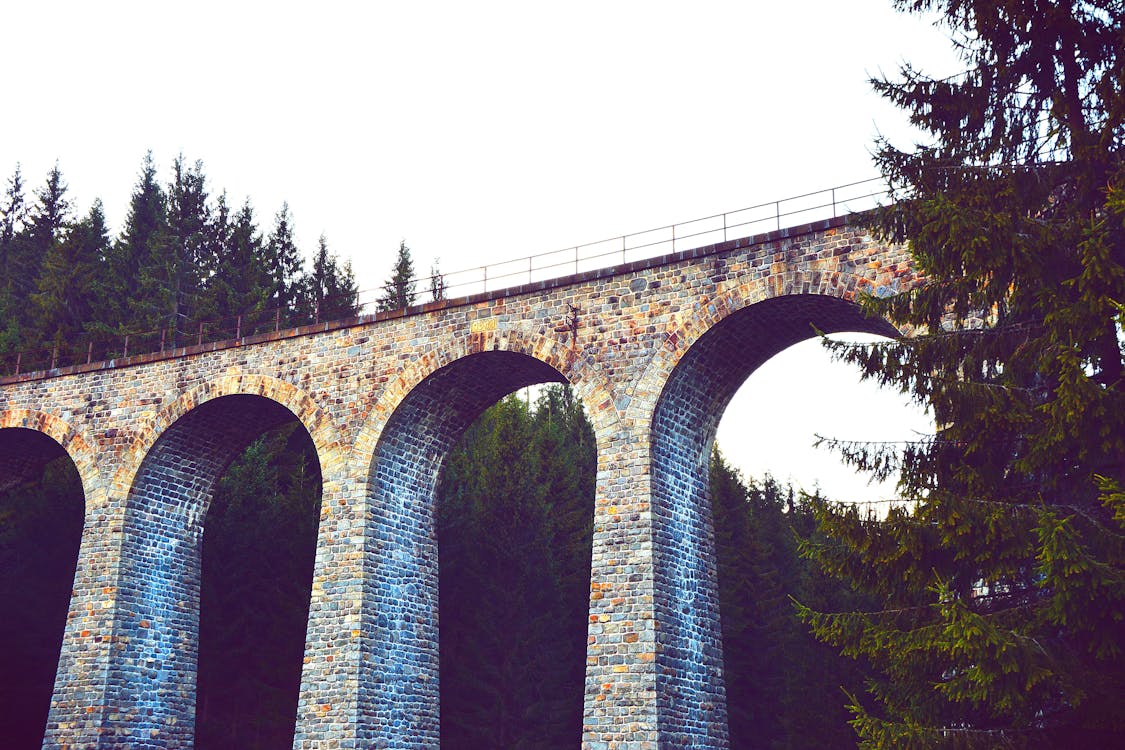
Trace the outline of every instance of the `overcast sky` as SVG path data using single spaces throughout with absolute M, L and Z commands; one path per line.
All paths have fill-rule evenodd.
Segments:
M 0 26 L 0 70 L 6 71 L 0 127 L 0 171 L 5 181 L 20 162 L 27 185 L 36 189 L 57 159 L 79 213 L 100 196 L 112 227 L 119 228 L 145 151 L 151 148 L 163 179 L 175 154 L 203 161 L 213 194 L 225 188 L 232 204 L 251 198 L 264 232 L 283 201 L 289 201 L 303 252 L 310 254 L 323 231 L 332 250 L 352 260 L 362 288 L 378 286 L 388 274 L 400 239 L 407 242 L 421 271 L 436 257 L 445 271 L 566 247 L 872 177 L 871 142 L 879 132 L 907 145 L 913 138 L 902 115 L 870 93 L 866 78 L 908 60 L 939 76 L 958 70 L 945 34 L 925 20 L 895 14 L 888 0 L 690 3 L 612 2 L 554 4 L 521 2 L 295 3 L 20 2 L 6 6 Z M 903 422 L 904 403 L 854 391 L 855 374 L 830 367 L 814 344 L 774 360 L 750 378 L 724 422 L 719 443 L 750 474 L 766 469 L 856 500 L 872 494 L 834 467 L 834 458 L 807 455 L 812 432 L 879 440 L 926 427 Z M 850 404 L 859 410 L 836 424 L 817 423 L 815 414 L 839 414 Z M 762 423 L 771 439 L 757 445 L 750 425 Z M 782 425 L 799 433 L 785 442 L 776 437 Z M 795 410 L 800 401 L 814 402 L 810 415 Z M 791 389 L 792 399 L 778 398 L 778 387 Z M 766 402 L 787 405 L 777 412 L 763 408 Z

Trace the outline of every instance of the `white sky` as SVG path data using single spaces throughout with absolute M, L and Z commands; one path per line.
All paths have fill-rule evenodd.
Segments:
M 407 240 L 420 273 L 438 256 L 445 271 L 538 253 L 764 202 L 873 176 L 871 142 L 878 131 L 904 144 L 912 140 L 902 115 L 870 93 L 866 77 L 908 59 L 938 76 L 958 71 L 945 35 L 922 19 L 895 14 L 888 0 L 749 2 L 603 2 L 554 4 L 521 2 L 293 3 L 19 2 L 5 6 L 0 24 L 0 69 L 5 71 L 0 118 L 0 171 L 5 183 L 19 161 L 33 190 L 57 159 L 79 214 L 101 196 L 112 227 L 119 228 L 146 149 L 152 149 L 163 179 L 175 154 L 203 160 L 213 195 L 225 187 L 232 204 L 251 196 L 264 232 L 283 200 L 290 203 L 301 248 L 310 255 L 322 231 L 335 252 L 352 260 L 362 288 L 378 286 L 388 274 L 400 239 Z M 868 497 L 862 482 L 850 491 L 830 469 L 816 468 L 806 450 L 813 432 L 860 438 L 885 438 L 882 418 L 901 424 L 902 400 L 876 406 L 872 395 L 851 391 L 854 374 L 831 369 L 815 345 L 806 345 L 772 361 L 750 379 L 725 419 L 719 442 L 732 460 L 754 475 L 769 465 L 781 480 L 791 475 L 841 496 Z M 853 402 L 861 410 L 838 425 L 818 423 L 786 402 L 809 402 L 815 414 L 833 414 Z M 756 448 L 743 426 L 765 422 L 768 441 Z M 759 397 L 747 394 L 779 367 L 782 378 Z M 755 418 L 733 415 L 744 401 L 758 404 Z M 782 424 L 797 428 L 792 444 L 776 437 Z M 792 388 L 790 400 L 771 389 Z

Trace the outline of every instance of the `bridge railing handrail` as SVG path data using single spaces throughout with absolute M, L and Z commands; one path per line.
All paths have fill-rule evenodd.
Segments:
M 721 213 L 546 252 L 416 279 L 422 286 L 440 279 L 444 298 L 448 299 L 566 277 L 583 271 L 600 270 L 622 264 L 780 229 L 784 220 L 788 226 L 836 217 L 873 208 L 890 195 L 882 178 L 875 177 Z M 75 342 L 64 341 L 35 349 L 0 354 L 0 377 L 105 361 L 137 355 L 164 353 L 183 348 L 328 322 L 338 309 L 355 309 L 360 316 L 375 313 L 390 284 L 358 292 L 354 301 L 325 298 L 315 303 L 256 309 L 225 318 L 182 321 L 176 325 L 147 331 L 88 333 Z

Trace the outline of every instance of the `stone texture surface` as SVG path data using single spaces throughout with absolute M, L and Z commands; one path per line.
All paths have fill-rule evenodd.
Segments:
M 889 331 L 885 323 L 863 319 L 853 302 L 858 292 L 893 293 L 918 283 L 904 249 L 877 244 L 861 230 L 835 220 L 570 277 L 376 316 L 0 381 L 0 443 L 40 451 L 26 431 L 40 432 L 72 456 L 84 483 L 86 521 L 44 747 L 187 748 L 192 738 L 200 538 L 214 480 L 246 442 L 279 420 L 297 418 L 310 433 L 321 463 L 324 486 L 295 748 L 432 748 L 438 745 L 437 554 L 433 530 L 433 491 L 444 456 L 471 420 L 499 397 L 528 383 L 570 382 L 594 425 L 598 450 L 583 746 L 592 750 L 727 746 L 711 520 L 706 492 L 706 462 L 719 418 L 738 385 L 773 353 L 820 330 Z M 18 447 L 0 461 L 0 486 L 23 471 Z M 577 336 L 566 322 L 572 304 L 578 308 Z

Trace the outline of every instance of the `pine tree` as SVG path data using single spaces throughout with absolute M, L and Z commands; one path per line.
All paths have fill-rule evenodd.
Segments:
M 942 432 L 904 449 L 837 443 L 852 464 L 884 474 L 901 467 L 900 491 L 912 510 L 896 509 L 878 523 L 854 513 L 823 511 L 820 518 L 831 543 L 808 550 L 831 572 L 881 598 L 881 612 L 804 615 L 821 638 L 873 663 L 880 675 L 852 706 L 862 747 L 1125 746 L 1125 492 L 1125 385 L 1121 335 L 1125 294 L 1125 54 L 1121 2 L 972 3 L 961 0 L 899 0 L 900 10 L 940 10 L 969 68 L 959 77 L 933 81 L 907 65 L 900 81 L 876 80 L 876 89 L 908 112 L 933 141 L 907 153 L 882 142 L 877 160 L 900 200 L 875 216 L 877 230 L 891 240 L 908 241 L 916 266 L 928 279 L 923 288 L 885 300 L 866 299 L 867 308 L 917 332 L 913 338 L 862 348 L 830 345 L 838 355 L 932 408 Z
M 387 311 L 405 308 L 413 305 L 416 298 L 416 281 L 410 249 L 402 240 L 400 244 L 390 279 L 384 286 L 384 290 L 378 301 L 377 306 L 379 311 Z
M 0 267 L 8 268 L 12 252 L 12 246 L 16 236 L 22 232 L 25 226 L 27 218 L 27 210 L 20 166 L 17 164 L 4 195 L 3 202 L 0 206 Z
M 298 292 L 299 323 L 354 318 L 358 313 L 358 287 L 349 260 L 341 266 L 336 256 L 328 251 L 326 236 L 322 234 L 318 241 L 318 250 L 314 257 L 312 270 L 300 280 Z
M 164 308 L 160 301 L 143 297 L 142 290 L 154 295 L 161 289 L 163 245 L 167 237 L 167 206 L 165 193 L 158 183 L 154 161 L 150 150 L 144 157 L 139 178 L 131 197 L 124 227 L 118 240 L 114 244 L 109 260 L 110 276 L 113 286 L 109 299 L 111 306 L 109 319 L 102 322 L 105 329 L 119 333 L 143 330 L 160 326 L 160 310 Z
M 16 242 L 17 252 L 9 259 L 11 271 L 18 291 L 21 295 L 29 295 L 34 291 L 36 279 L 44 259 L 51 248 L 61 237 L 69 219 L 70 204 L 66 196 L 67 188 L 57 163 L 48 173 L 44 186 L 36 193 L 37 201 L 30 209 L 23 242 Z
M 435 258 L 430 270 L 429 287 L 431 297 L 431 301 L 436 302 L 446 299 L 446 282 L 444 277 L 439 268 L 440 259 Z
M 275 215 L 274 226 L 265 244 L 265 257 L 271 288 L 269 306 L 276 308 L 287 309 L 295 300 L 301 268 L 301 257 L 294 240 L 292 218 L 287 201 Z
M 263 243 L 255 221 L 252 205 L 248 199 L 216 238 L 218 242 L 215 250 L 219 255 L 216 268 L 207 281 L 205 296 L 209 302 L 208 309 L 222 324 L 226 333 L 248 335 L 259 322 L 258 317 L 265 307 L 270 288 L 270 281 L 263 263 Z M 220 201 L 219 215 L 225 223 L 225 198 Z
M 84 329 L 84 324 L 93 318 L 98 298 L 100 275 L 110 244 L 102 203 L 96 200 L 88 215 L 70 227 L 65 236 L 56 240 L 46 254 L 36 285 L 38 291 L 30 296 L 34 307 L 34 321 L 31 328 L 36 332 L 36 340 L 42 345 L 52 344 L 58 347 L 74 344 Z
M 20 245 L 26 240 L 25 232 L 27 213 L 21 170 L 17 163 L 0 206 L 0 267 L 11 270 L 21 253 Z M 9 271 L 0 284 L 0 353 L 10 352 L 20 347 L 20 312 L 23 300 L 17 289 L 17 274 Z
M 182 330 L 196 314 L 202 289 L 205 257 L 211 216 L 202 161 L 197 160 L 193 166 L 186 166 L 182 154 L 173 161 L 173 176 L 167 190 L 167 287 L 163 295 L 168 303 L 166 327 L 171 333 L 171 346 L 178 345 L 180 337 L 191 332 Z

